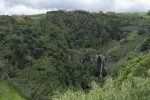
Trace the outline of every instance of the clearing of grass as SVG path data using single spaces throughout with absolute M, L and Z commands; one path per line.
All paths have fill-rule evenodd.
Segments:
M 149 17 L 146 13 L 142 13 L 138 15 L 144 17 L 142 18 L 150 19 L 150 15 Z
M 1 83 L 0 81 L 0 100 L 26 100 L 17 90 L 6 81 L 2 81 Z

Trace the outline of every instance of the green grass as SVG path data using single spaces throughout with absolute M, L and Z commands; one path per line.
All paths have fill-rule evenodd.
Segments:
M 146 13 L 142 13 L 138 15 L 144 17 L 142 18 L 150 19 L 150 15 L 149 17 Z
M 30 18 L 33 20 L 39 20 L 41 18 L 47 16 L 44 14 L 39 14 L 35 15 L 30 15 Z
M 24 98 L 17 90 L 6 81 L 2 81 L 1 83 L 0 81 L 0 100 L 28 100 Z

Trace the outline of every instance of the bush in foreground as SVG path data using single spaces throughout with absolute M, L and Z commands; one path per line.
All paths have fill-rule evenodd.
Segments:
M 92 84 L 92 90 L 88 93 L 87 94 L 82 91 L 77 92 L 71 91 L 73 90 L 68 90 L 65 94 L 57 95 L 52 99 L 57 100 L 149 100 L 150 98 L 150 94 L 149 96 L 150 90 L 150 85 L 149 87 L 150 81 L 150 79 L 149 78 L 133 77 L 134 78 L 130 78 L 122 82 L 122 84 L 118 86 L 115 81 L 114 82 L 111 78 L 107 79 L 107 81 L 104 86 L 105 87 L 99 87 L 94 81 Z

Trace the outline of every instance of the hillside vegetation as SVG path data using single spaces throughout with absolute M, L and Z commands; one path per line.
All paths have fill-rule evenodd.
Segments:
M 94 81 L 92 84 L 92 88 L 89 93 L 86 94 L 84 91 L 81 91 L 75 92 L 71 90 L 69 90 L 64 94 L 59 94 L 57 95 L 52 99 L 56 100 L 60 99 L 61 100 L 150 100 L 150 79 L 150 54 L 149 56 L 145 56 L 141 55 L 140 56 L 135 58 L 128 63 L 125 68 L 121 69 L 121 70 L 117 78 L 114 81 L 112 78 L 108 78 L 103 87 L 99 87 Z
M 107 88 L 106 89 L 102 87 L 97 88 L 101 91 L 109 89 L 111 84 L 106 81 L 111 80 L 114 84 L 118 84 L 111 88 L 116 92 L 114 96 L 115 99 L 124 98 L 119 96 L 118 92 L 121 91 L 120 93 L 124 93 L 126 90 L 130 91 L 131 89 L 130 85 L 126 89 L 124 84 L 130 84 L 130 76 L 133 76 L 133 80 L 140 83 L 135 83 L 135 87 L 136 86 L 140 88 L 139 84 L 149 84 L 147 71 L 149 70 L 149 58 L 148 54 L 150 50 L 150 22 L 149 18 L 146 18 L 137 13 L 121 13 L 109 12 L 105 13 L 101 12 L 96 13 L 92 13 L 85 11 L 79 10 L 71 11 L 59 10 L 57 11 L 50 11 L 45 14 L 33 15 L 25 15 L 19 16 L 15 15 L 11 16 L 5 15 L 0 16 L 0 76 L 0 80 L 6 80 L 18 90 L 24 96 L 28 99 L 41 100 L 49 100 L 58 96 L 58 97 L 62 95 L 66 96 L 71 95 L 66 90 L 71 91 L 72 95 L 78 95 L 78 93 L 82 92 L 80 96 L 89 96 L 92 91 L 98 91 L 98 90 L 93 90 L 93 88 L 98 86 L 99 84 Z M 129 92 L 129 98 L 133 92 L 133 97 L 135 96 L 137 98 L 139 92 L 133 87 L 131 92 Z M 99 55 L 107 58 L 107 63 L 102 63 L 102 59 L 98 59 L 98 57 L 96 61 L 92 61 Z M 102 65 L 105 66 L 101 69 L 103 78 L 101 79 L 99 78 L 100 74 L 100 68 Z M 108 94 L 104 91 L 103 94 L 107 95 L 112 94 L 109 91 Z M 148 98 L 147 94 L 143 94 L 142 98 L 143 97 Z M 119 89 L 124 86 L 125 91 Z M 113 79 L 107 79 L 107 77 L 111 77 Z M 91 82 L 96 82 L 94 83 L 91 86 Z M 134 96 L 134 91 L 137 91 Z M 144 89 L 143 91 L 150 91 Z M 135 59 L 141 59 L 139 60 L 133 60 Z M 67 93 L 64 95 L 65 91 Z M 101 98 L 104 99 L 105 96 Z

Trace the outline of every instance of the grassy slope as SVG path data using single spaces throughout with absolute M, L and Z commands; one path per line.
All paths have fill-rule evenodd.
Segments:
M 149 17 L 146 13 L 143 13 L 139 14 L 139 15 L 145 18 L 150 19 L 150 15 Z
M 47 16 L 44 14 L 39 14 L 35 15 L 30 15 L 30 18 L 33 20 L 39 20 L 41 18 Z
M 2 81 L 4 82 L 0 82 L 0 100 L 26 100 L 13 86 L 9 85 L 7 81 Z

